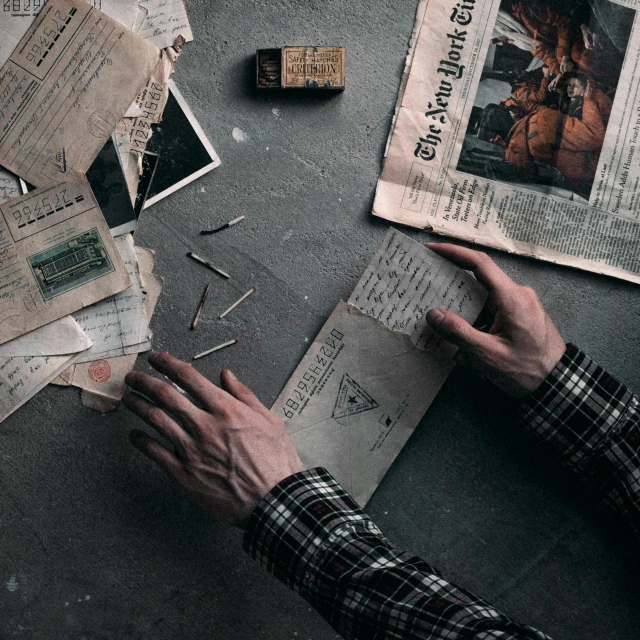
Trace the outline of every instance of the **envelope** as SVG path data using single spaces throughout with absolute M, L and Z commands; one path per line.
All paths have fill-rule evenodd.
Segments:
M 425 352 L 415 347 L 409 336 L 389 330 L 373 318 L 340 301 L 327 321 L 271 410 L 285 420 L 288 433 L 306 468 L 324 466 L 361 506 L 365 505 L 430 405 L 455 364 L 452 358 Z

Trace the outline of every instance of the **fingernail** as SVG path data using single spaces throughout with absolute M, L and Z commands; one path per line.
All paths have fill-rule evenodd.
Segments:
M 237 381 L 237 378 L 230 369 L 226 369 L 226 373 L 229 378 L 233 380 Z
M 439 309 L 433 309 L 428 312 L 427 316 L 427 320 L 430 324 L 435 325 L 439 325 L 445 317 L 445 313 Z

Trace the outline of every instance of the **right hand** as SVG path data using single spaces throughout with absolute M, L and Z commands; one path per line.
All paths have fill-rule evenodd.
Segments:
M 518 398 L 524 397 L 535 391 L 565 353 L 565 344 L 550 318 L 545 312 L 537 295 L 533 289 L 517 285 L 484 253 L 451 244 L 431 244 L 425 246 L 462 268 L 473 271 L 478 281 L 489 290 L 488 309 L 495 317 L 488 333 L 481 332 L 452 312 L 441 309 L 431 309 L 426 317 L 429 324 L 436 333 L 460 349 L 458 359 L 468 363 L 502 390 Z
M 558 84 L 562 76 L 558 73 L 551 81 L 548 87 L 549 92 L 550 91 L 556 91 L 557 89 Z

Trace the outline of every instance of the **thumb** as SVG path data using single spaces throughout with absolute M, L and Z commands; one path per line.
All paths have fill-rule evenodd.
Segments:
M 257 412 L 263 414 L 270 414 L 269 410 L 264 406 L 253 392 L 247 386 L 240 382 L 232 372 L 228 369 L 224 369 L 221 373 L 221 385 L 224 390 L 241 402 Z
M 430 309 L 426 316 L 427 321 L 429 325 L 436 333 L 447 341 L 464 350 L 471 351 L 475 351 L 486 346 L 490 338 L 487 334 L 481 332 L 475 329 L 466 321 L 454 313 L 441 309 Z

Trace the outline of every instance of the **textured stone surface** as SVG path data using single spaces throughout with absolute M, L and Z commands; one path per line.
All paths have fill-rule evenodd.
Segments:
M 237 335 L 241 343 L 195 364 L 214 380 L 223 366 L 229 366 L 268 403 L 272 402 L 335 303 L 348 295 L 388 226 L 369 215 L 414 14 L 415 0 L 388 2 L 297 0 L 227 2 L 190 0 L 188 6 L 196 38 L 179 62 L 176 80 L 221 157 L 222 167 L 144 213 L 137 241 L 158 251 L 156 270 L 167 282 L 154 319 L 155 346 L 185 358 Z M 126 434 L 138 421 L 122 409 L 103 417 L 81 406 L 76 391 L 48 388 L 0 426 L 0 637 L 42 640 L 144 640 L 329 639 L 337 635 L 308 605 L 265 573 L 240 551 L 241 533 L 222 526 L 183 499 L 162 474 L 129 447 Z M 621 533 L 621 527 L 596 509 L 595 501 L 514 432 L 512 410 L 494 390 L 467 371 L 456 370 L 370 503 L 368 510 L 391 540 L 427 559 L 450 579 L 484 596 L 514 617 L 539 627 L 557 639 L 620 639 L 638 636 L 638 554 Z M 493 252 L 498 263 L 516 280 L 535 287 L 567 340 L 576 342 L 636 390 L 640 389 L 639 345 L 640 289 L 622 282 Z M 254 49 L 289 44 L 339 44 L 347 47 L 347 91 L 337 97 L 259 94 L 252 89 Z M 234 276 L 230 283 L 220 280 L 185 257 L 188 249 L 210 257 Z M 187 329 L 205 283 L 213 283 L 206 311 L 195 334 Z M 222 322 L 216 315 L 254 283 L 260 290 Z M 214 237 L 199 237 L 200 230 L 246 214 L 246 222 Z M 408 232 L 419 241 L 428 234 Z

